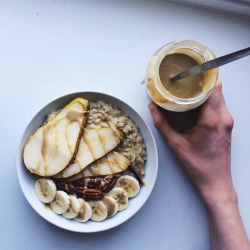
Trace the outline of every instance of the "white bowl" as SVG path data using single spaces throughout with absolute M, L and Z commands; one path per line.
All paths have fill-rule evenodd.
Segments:
M 140 115 L 127 104 L 116 98 L 105 94 L 93 92 L 79 92 L 64 96 L 53 101 L 40 110 L 31 121 L 24 132 L 17 155 L 17 173 L 19 182 L 22 190 L 27 200 L 38 214 L 51 223 L 61 228 L 72 231 L 86 233 L 103 231 L 117 226 L 131 218 L 144 204 L 150 195 L 155 183 L 158 169 L 158 156 L 156 144 L 152 133 L 147 125 Z M 145 180 L 147 185 L 142 187 L 139 194 L 135 197 L 129 200 L 129 204 L 126 209 L 116 214 L 116 215 L 101 222 L 88 221 L 84 223 L 80 223 L 73 220 L 69 220 L 60 215 L 58 215 L 53 212 L 46 206 L 38 200 L 34 190 L 35 179 L 29 172 L 24 165 L 23 160 L 23 148 L 25 143 L 29 137 L 40 125 L 44 121 L 46 116 L 49 112 L 54 111 L 64 106 L 76 97 L 82 97 L 91 101 L 103 100 L 118 107 L 134 121 L 139 128 L 145 142 L 147 153 L 147 160 L 145 164 Z

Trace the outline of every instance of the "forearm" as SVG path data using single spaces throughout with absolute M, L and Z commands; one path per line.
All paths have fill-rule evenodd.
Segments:
M 210 229 L 211 249 L 215 250 L 219 249 L 220 250 L 250 250 L 250 244 L 246 234 L 244 228 L 241 217 L 240 216 L 238 204 L 237 195 L 232 185 L 226 190 L 214 190 L 214 192 L 203 192 L 202 195 L 204 201 L 207 209 L 209 225 Z

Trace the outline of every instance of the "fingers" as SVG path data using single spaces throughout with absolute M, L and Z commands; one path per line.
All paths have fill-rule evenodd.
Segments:
M 220 81 L 218 81 L 215 86 L 213 91 L 209 97 L 203 105 L 201 106 L 199 120 L 198 118 L 198 123 L 203 125 L 206 124 L 216 124 L 217 120 L 218 118 L 219 120 L 219 115 L 221 111 L 221 104 L 223 96 L 222 93 L 222 85 Z
M 216 84 L 212 93 L 206 102 L 202 105 L 200 115 L 198 122 L 200 125 L 215 126 L 219 123 L 222 125 L 227 129 L 232 130 L 234 122 L 232 117 L 227 108 L 222 90 L 222 84 L 219 80 Z
M 215 86 L 213 91 L 208 99 L 204 104 L 205 109 L 218 110 L 220 108 L 222 95 L 222 83 L 219 81 L 218 81 Z
M 234 125 L 234 121 L 232 116 L 228 110 L 224 97 L 223 93 L 222 92 L 221 101 L 221 114 L 223 117 L 224 124 L 225 128 L 229 130 L 230 131 L 232 131 Z
M 165 137 L 168 142 L 173 140 L 173 137 L 178 137 L 178 132 L 175 131 L 172 127 L 168 121 L 166 117 L 162 111 L 156 104 L 152 102 L 152 103 L 149 104 L 149 108 L 153 119 L 154 125 L 161 134 Z

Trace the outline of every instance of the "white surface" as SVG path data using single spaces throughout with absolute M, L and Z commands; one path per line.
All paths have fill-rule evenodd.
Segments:
M 218 56 L 250 46 L 250 19 L 195 9 L 162 1 L 96 1 L 64 0 L 45 1 L 41 0 L 31 1 L 6 0 L 1 2 L 0 13 L 0 80 L 2 105 L 0 111 L 1 121 L 0 125 L 1 155 L 1 189 L 3 196 L 1 211 L 1 222 L 0 249 L 103 249 L 176 249 L 209 250 L 209 241 L 206 214 L 202 204 L 194 189 L 167 148 L 162 138 L 153 127 L 151 117 L 147 107 L 149 100 L 144 86 L 139 84 L 143 78 L 146 66 L 152 53 L 162 45 L 173 40 L 195 39 L 207 44 Z M 140 211 L 131 219 L 120 226 L 102 233 L 92 234 L 83 234 L 73 233 L 53 226 L 38 215 L 27 202 L 22 193 L 17 180 L 15 159 L 22 133 L 34 114 L 47 103 L 60 96 L 76 91 L 96 91 L 111 94 L 128 103 L 146 120 L 153 131 L 159 149 L 159 172 L 156 185 L 149 199 Z M 232 171 L 235 187 L 238 193 L 240 210 L 249 237 L 250 235 L 250 201 L 249 197 L 250 183 L 250 136 L 249 132 L 250 110 L 249 86 L 250 72 L 250 57 L 220 68 L 220 77 L 224 84 L 223 88 L 226 101 L 235 121 L 232 150 Z
M 109 95 L 93 92 L 78 92 L 64 96 L 57 99 L 47 105 L 35 115 L 25 131 L 21 141 L 17 156 L 17 169 L 18 179 L 22 190 L 27 200 L 37 213 L 41 215 L 45 219 L 51 223 L 59 227 L 73 232 L 90 233 L 104 231 L 115 227 L 125 222 L 137 213 L 145 203 L 149 197 L 155 184 L 158 168 L 158 157 L 156 143 L 150 129 L 137 112 L 128 105 L 120 100 Z M 114 216 L 101 222 L 88 221 L 87 223 L 79 223 L 73 220 L 66 219 L 62 216 L 59 216 L 46 207 L 43 203 L 39 201 L 34 191 L 35 179 L 26 169 L 23 163 L 23 149 L 26 142 L 30 135 L 34 133 L 43 121 L 47 114 L 63 107 L 73 100 L 78 97 L 86 98 L 90 102 L 101 100 L 120 108 L 121 110 L 133 120 L 140 130 L 147 150 L 147 160 L 144 165 L 146 173 L 145 178 L 146 186 L 141 188 L 139 194 L 133 199 L 129 199 L 128 207 Z

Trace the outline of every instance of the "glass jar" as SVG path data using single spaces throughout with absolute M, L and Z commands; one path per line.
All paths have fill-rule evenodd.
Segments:
M 199 64 L 206 62 L 215 58 L 214 53 L 206 46 L 196 41 L 190 40 L 182 40 L 184 41 L 174 42 L 165 45 L 155 52 L 151 58 L 148 66 L 146 72 L 145 78 L 145 82 L 147 86 L 148 93 L 152 100 L 157 104 L 163 108 L 172 111 L 181 112 L 190 110 L 195 108 L 202 104 L 210 95 L 217 80 L 218 76 L 218 68 L 213 69 L 209 71 L 202 73 L 202 79 L 199 84 L 201 89 L 198 93 L 191 97 L 185 98 L 174 95 L 163 85 L 159 72 L 161 64 L 163 60 L 166 56 L 177 54 L 181 54 L 193 59 Z M 185 79 L 181 80 L 184 81 Z

